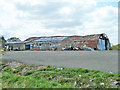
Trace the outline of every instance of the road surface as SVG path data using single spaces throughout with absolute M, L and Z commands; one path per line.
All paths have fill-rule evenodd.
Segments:
M 92 69 L 97 70 L 99 70 L 105 72 L 109 72 L 111 71 L 116 73 L 117 71 L 118 73 L 118 51 L 16 51 L 14 52 L 8 52 L 4 55 L 2 57 L 3 60 L 12 61 L 14 60 L 17 61 L 27 64 L 44 65 L 60 66 L 71 67 L 75 67 L 80 68 L 78 67 L 86 68 L 92 70 Z

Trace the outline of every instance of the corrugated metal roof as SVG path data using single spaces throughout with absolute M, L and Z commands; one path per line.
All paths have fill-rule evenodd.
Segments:
M 39 39 L 41 37 L 31 37 L 23 41 L 26 42 L 33 42 L 35 40 Z
M 88 47 L 97 48 L 98 40 L 100 37 L 100 36 L 104 35 L 102 36 L 106 35 L 104 33 L 102 34 L 95 34 L 83 36 L 70 36 L 70 38 L 77 44 L 75 45 L 82 46 L 86 45 Z M 78 41 L 80 42 L 77 42 Z
M 41 38 L 37 40 L 34 41 L 42 41 L 40 42 L 49 41 L 61 41 L 69 37 L 48 37 L 44 38 Z
M 23 43 L 25 42 L 7 42 L 4 44 L 16 44 Z
M 77 42 L 77 45 L 82 46 L 82 45 L 86 45 L 90 47 L 96 48 L 98 43 L 98 40 L 101 35 L 106 35 L 103 33 L 101 34 L 95 34 L 83 36 L 76 36 L 78 35 L 70 36 L 55 36 L 41 37 L 33 37 L 26 39 L 26 41 L 35 42 L 33 41 L 38 42 L 44 42 L 48 41 L 57 42 L 61 41 L 67 38 L 68 38 L 74 42 Z
M 25 42 L 23 42 L 18 38 L 14 37 L 10 37 L 12 38 L 9 38 L 5 44 L 14 44 L 23 43 Z

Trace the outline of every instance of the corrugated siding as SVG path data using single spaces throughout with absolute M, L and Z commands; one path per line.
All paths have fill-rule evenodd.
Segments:
M 98 50 L 105 50 L 105 40 L 99 39 L 98 45 L 97 46 Z
M 108 49 L 110 49 L 110 45 L 108 41 L 107 48 Z
M 105 40 L 102 40 L 102 50 L 105 50 Z

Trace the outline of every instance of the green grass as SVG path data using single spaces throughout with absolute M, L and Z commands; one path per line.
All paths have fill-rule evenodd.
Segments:
M 0 62 L 0 66 L 2 66 L 6 64 L 4 62 Z
M 13 69 L 9 66 L 5 68 L 2 70 L 2 74 L 0 77 L 0 82 L 2 79 L 2 86 L 0 83 L 0 87 L 9 88 L 117 88 L 119 87 L 112 82 L 119 82 L 120 80 L 120 74 L 116 73 L 104 73 L 100 71 L 95 70 L 91 70 L 80 68 L 71 68 L 59 67 L 55 67 L 49 66 L 45 68 L 35 69 L 36 68 L 31 68 L 31 66 L 23 64 L 16 68 L 13 68 L 16 70 L 11 70 Z M 23 73 L 22 75 L 22 72 L 26 67 L 30 69 Z M 6 64 L 1 64 L 2 66 Z M 75 83 L 76 81 L 76 85 Z
M 2 89 L 2 73 L 0 73 L 0 90 Z
M 120 50 L 120 44 L 116 44 L 118 45 L 115 45 L 111 47 L 113 51 L 114 50 Z

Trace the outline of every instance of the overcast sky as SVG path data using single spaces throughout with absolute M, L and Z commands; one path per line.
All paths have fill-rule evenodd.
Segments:
M 27 38 L 35 36 L 39 36 L 68 35 L 85 35 L 102 33 L 106 33 L 110 39 L 110 43 L 117 44 L 118 42 L 118 0 L 0 0 L 0 35 L 2 35 L 7 39 L 11 37 L 17 37 L 21 39 L 21 40 L 25 40 Z

